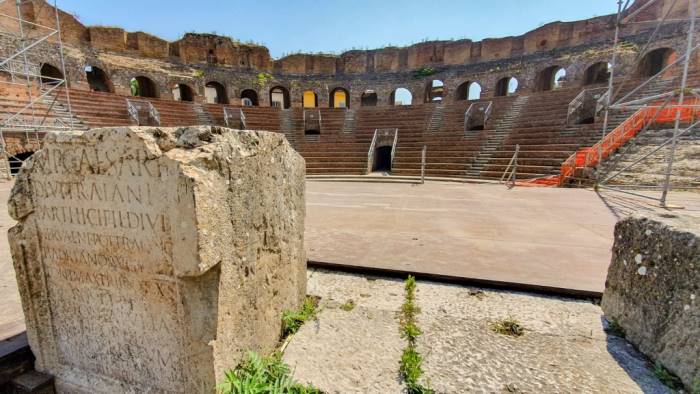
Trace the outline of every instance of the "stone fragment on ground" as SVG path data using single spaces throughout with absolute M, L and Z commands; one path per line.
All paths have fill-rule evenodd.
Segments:
M 671 392 L 653 374 L 646 359 L 623 339 L 604 333 L 601 308 L 587 301 L 507 291 L 500 291 L 437 283 L 418 280 L 417 301 L 422 311 L 418 316 L 418 323 L 424 334 L 418 338 L 418 350 L 423 356 L 424 380 L 439 393 L 492 392 L 517 392 L 540 393 L 570 392 L 665 393 Z M 319 315 L 318 321 L 307 323 L 291 341 L 284 358 L 295 370 L 295 378 L 313 384 L 330 393 L 362 392 L 367 393 L 400 393 L 402 388 L 397 380 L 400 355 L 405 343 L 399 336 L 399 323 L 395 316 L 403 300 L 403 281 L 313 269 L 309 269 L 308 293 L 322 297 L 322 304 L 329 304 Z M 512 316 L 526 329 L 523 336 L 515 337 L 494 333 L 491 328 L 492 323 Z M 358 305 L 347 313 L 338 307 L 351 298 Z

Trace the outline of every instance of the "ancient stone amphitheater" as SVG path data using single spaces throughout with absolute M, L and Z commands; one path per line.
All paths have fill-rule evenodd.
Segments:
M 394 175 L 418 176 L 423 165 L 422 150 L 426 146 L 425 175 L 434 177 L 500 179 L 518 146 L 518 179 L 540 178 L 559 174 L 562 163 L 579 149 L 591 146 L 601 139 L 604 117 L 599 104 L 610 77 L 616 15 L 610 15 L 573 22 L 553 22 L 520 36 L 494 39 L 422 42 L 411 46 L 349 51 L 338 55 L 295 54 L 272 60 L 266 47 L 244 44 L 223 36 L 189 33 L 173 43 L 142 32 L 127 32 L 118 27 L 85 26 L 68 13 L 60 12 L 66 76 L 55 49 L 56 36 L 40 43 L 48 49 L 32 60 L 48 84 L 52 78 L 66 78 L 69 90 L 58 89 L 46 97 L 44 105 L 53 107 L 46 122 L 57 117 L 80 128 L 139 124 L 169 126 L 200 125 L 228 125 L 283 133 L 306 160 L 308 175 L 359 175 L 374 171 L 387 171 Z M 669 9 L 671 2 L 659 1 L 649 6 L 638 0 L 623 13 L 639 22 L 624 25 L 619 34 L 613 84 L 620 98 L 630 92 L 627 101 L 662 93 L 680 85 L 681 62 L 669 67 L 684 51 L 687 21 L 674 21 L 678 15 L 687 15 L 687 5 Z M 14 133 L 11 127 L 3 129 L 7 153 L 20 161 L 37 148 L 40 134 Z M 697 156 L 697 131 L 682 136 L 690 147 L 681 147 L 679 165 L 674 171 L 674 183 L 697 185 L 687 161 Z M 608 171 L 634 160 L 636 155 L 660 141 L 642 132 L 629 149 L 623 149 L 598 169 Z M 26 86 L 2 84 L 0 110 L 11 115 L 28 101 Z M 23 16 L 38 24 L 51 24 L 55 11 L 43 1 L 23 2 Z M 662 165 L 654 173 L 636 168 L 619 182 L 657 183 Z M 610 114 L 605 132 L 611 132 L 635 112 L 622 108 Z M 694 53 L 687 86 L 698 86 L 700 78 Z M 10 35 L 4 35 L 2 45 L 9 50 L 22 44 Z M 642 81 L 666 68 L 664 75 L 636 90 Z M 657 30 L 652 22 L 666 15 L 669 20 Z M 4 2 L 5 12 L 12 14 L 14 3 Z M 645 45 L 652 34 L 652 45 Z

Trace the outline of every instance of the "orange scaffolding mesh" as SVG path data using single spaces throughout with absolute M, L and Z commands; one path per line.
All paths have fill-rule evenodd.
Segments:
M 674 122 L 677 114 L 680 114 L 680 120 L 684 122 L 691 121 L 700 114 L 700 109 L 697 98 L 686 101 L 683 105 L 669 104 L 669 107 L 659 110 L 660 104 L 646 108 L 641 108 L 609 133 L 601 141 L 590 147 L 581 148 L 573 154 L 562 164 L 559 176 L 542 178 L 542 183 L 551 184 L 555 181 L 560 185 L 573 176 L 577 169 L 587 168 L 596 166 L 600 160 L 606 158 L 617 149 L 632 138 L 649 123 L 665 123 Z M 533 180 L 534 184 L 538 180 Z

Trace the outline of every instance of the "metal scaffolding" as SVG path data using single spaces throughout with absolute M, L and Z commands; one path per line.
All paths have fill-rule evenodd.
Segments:
M 14 4 L 15 16 L 0 12 L 0 17 L 5 23 L 0 25 L 0 84 L 12 89 L 18 96 L 17 100 L 3 99 L 6 108 L 0 120 L 0 176 L 10 179 L 21 165 L 23 158 L 8 150 L 7 138 L 18 139 L 25 145 L 37 150 L 46 131 L 54 131 L 69 130 L 73 128 L 73 119 L 67 85 L 65 63 L 63 52 L 59 12 L 54 0 L 55 26 L 47 26 L 32 22 L 24 18 L 22 7 L 26 0 L 0 0 L 0 6 Z M 50 58 L 53 53 L 60 61 L 60 76 L 52 75 L 42 75 L 42 59 Z M 57 102 L 58 94 L 64 94 L 65 106 Z
M 677 108 L 673 130 L 673 136 L 659 146 L 620 170 L 601 178 L 598 170 L 596 182 L 597 187 L 614 190 L 653 200 L 657 200 L 662 207 L 668 208 L 667 199 L 671 184 L 671 176 L 679 137 L 693 130 L 700 122 L 691 122 L 690 126 L 681 131 L 681 115 L 680 108 L 689 106 L 684 102 L 688 93 L 700 98 L 700 89 L 687 89 L 687 80 L 689 67 L 694 52 L 699 46 L 693 44 L 695 32 L 695 0 L 678 0 L 674 0 L 661 19 L 654 21 L 634 22 L 635 17 L 659 0 L 651 0 L 627 15 L 623 16 L 630 4 L 631 0 L 617 0 L 618 9 L 609 81 L 607 91 L 599 101 L 603 111 L 603 123 L 602 134 L 603 140 L 608 133 L 608 119 L 611 111 L 641 108 L 656 108 L 654 120 L 664 108 Z M 620 29 L 625 26 L 640 23 L 656 23 L 655 28 L 643 48 L 637 54 L 633 66 L 638 67 L 648 49 L 655 40 L 663 24 L 674 22 L 688 22 L 684 54 L 663 67 L 660 71 L 642 82 L 618 99 L 620 93 L 632 74 L 630 71 L 615 88 L 613 83 L 617 67 Z M 656 197 L 621 189 L 609 184 L 610 181 L 666 146 L 670 147 L 666 162 L 666 167 L 663 182 L 655 188 L 661 190 L 661 197 Z M 679 86 L 660 94 L 650 95 L 631 100 L 632 96 L 654 81 L 659 79 L 673 67 L 682 64 Z M 688 1 L 688 18 L 668 19 L 669 15 L 676 5 Z M 602 143 L 598 148 L 598 160 L 599 166 L 603 158 Z M 645 125 L 644 132 L 653 121 Z

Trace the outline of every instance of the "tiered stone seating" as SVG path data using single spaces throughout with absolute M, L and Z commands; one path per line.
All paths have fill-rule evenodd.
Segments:
M 367 154 L 375 129 L 397 128 L 399 134 L 392 171 L 396 175 L 419 175 L 421 170 L 421 149 L 427 145 L 426 175 L 444 177 L 474 177 L 496 179 L 501 177 L 513 155 L 516 145 L 520 146 L 518 165 L 518 178 L 523 179 L 557 174 L 563 161 L 579 148 L 592 145 L 601 138 L 602 124 L 567 125 L 567 105 L 584 88 L 572 87 L 543 92 L 480 100 L 493 102 L 493 114 L 483 130 L 465 132 L 464 113 L 474 101 L 463 101 L 449 104 L 433 103 L 405 106 L 360 107 L 354 110 L 354 128 L 343 130 L 347 109 L 321 108 L 321 129 L 318 135 L 305 135 L 302 107 L 285 110 L 271 107 L 243 107 L 248 129 L 265 130 L 284 133 L 293 145 L 307 161 L 307 174 L 363 174 L 367 169 Z M 133 124 L 126 110 L 126 97 L 113 94 L 70 90 L 73 113 L 91 127 Z M 205 104 L 201 106 L 208 116 L 198 116 L 194 103 L 144 98 L 134 99 L 152 103 L 160 113 L 162 126 L 178 126 L 202 123 L 205 119 L 214 124 L 224 125 L 224 108 L 231 105 Z M 650 86 L 636 94 L 636 97 L 664 91 L 671 82 L 667 81 Z M 630 114 L 623 112 L 611 115 L 608 129 L 612 130 Z M 0 102 L 8 111 L 21 103 L 13 102 L 12 94 L 5 94 Z M 700 85 L 700 74 L 690 74 L 689 86 Z M 627 83 L 623 93 L 629 91 L 639 84 L 640 80 L 632 80 Z M 59 94 L 59 101 L 66 103 L 64 95 Z

